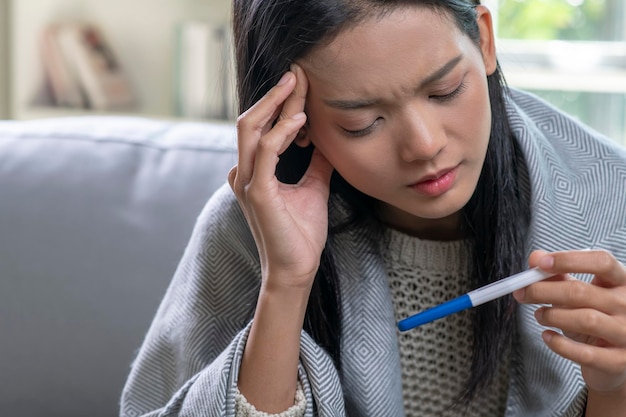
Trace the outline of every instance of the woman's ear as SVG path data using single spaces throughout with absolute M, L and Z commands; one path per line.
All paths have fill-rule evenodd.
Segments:
M 311 143 L 308 133 L 307 125 L 306 125 L 301 128 L 297 134 L 295 140 L 294 138 L 294 143 L 298 146 L 302 148 L 304 148 L 308 147 Z
M 487 75 L 491 75 L 495 72 L 497 65 L 497 61 L 495 43 L 495 38 L 493 30 L 493 20 L 490 11 L 484 6 L 480 5 L 475 7 L 477 14 L 477 22 L 480 33 L 480 47 Z

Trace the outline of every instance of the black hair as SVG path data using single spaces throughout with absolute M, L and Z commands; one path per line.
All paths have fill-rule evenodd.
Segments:
M 480 33 L 477 25 L 475 7 L 481 1 L 475 0 L 234 0 L 233 25 L 236 56 L 237 88 L 240 112 L 244 112 L 261 98 L 288 69 L 290 64 L 310 52 L 316 47 L 332 40 L 337 34 L 371 16 L 379 16 L 400 7 L 415 6 L 431 8 L 452 19 L 456 26 L 478 46 Z M 498 64 L 495 72 L 487 77 L 492 117 L 490 138 L 482 171 L 475 192 L 462 211 L 462 228 L 471 243 L 473 265 L 471 285 L 477 287 L 520 271 L 525 265 L 527 236 L 530 220 L 530 199 L 523 185 L 525 172 L 523 155 L 510 129 L 505 104 L 506 85 Z M 373 199 L 356 190 L 335 172 L 331 181 L 331 193 L 337 193 L 352 206 L 353 214 L 349 222 L 329 231 L 329 236 L 311 292 L 303 327 L 333 358 L 337 367 L 341 370 L 341 295 L 332 253 L 332 237 L 346 228 L 361 225 L 373 217 Z M 510 347 L 515 331 L 515 303 L 509 295 L 473 310 L 473 326 L 474 342 L 470 376 L 459 402 L 466 404 L 492 382 L 502 358 Z M 309 165 L 312 148 L 300 148 L 293 143 L 280 158 L 276 173 L 282 182 L 296 183 Z

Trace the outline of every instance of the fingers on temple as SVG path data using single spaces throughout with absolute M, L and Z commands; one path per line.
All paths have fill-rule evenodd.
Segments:
M 306 98 L 308 90 L 308 80 L 304 71 L 301 67 L 294 63 L 291 65 L 290 70 L 296 77 L 296 84 L 290 95 L 286 100 L 278 117 L 278 121 L 291 118 L 305 110 Z M 279 150 L 279 154 L 282 154 L 298 135 L 298 131 L 297 131 L 287 137 Z
M 254 169 L 250 180 L 250 184 L 260 181 L 269 181 L 275 178 L 275 173 L 278 160 L 287 138 L 293 138 L 306 121 L 306 116 L 304 112 L 300 112 L 288 119 L 279 120 L 271 131 L 261 137 L 257 146 L 254 163 Z
M 302 68 L 295 63 L 291 65 L 290 70 L 295 76 L 296 80 L 295 88 L 293 89 L 283 105 L 279 118 L 280 119 L 290 118 L 296 114 L 304 111 L 308 86 L 308 80 Z
M 259 142 L 263 136 L 271 130 L 276 119 L 282 111 L 285 101 L 290 95 L 294 89 L 296 82 L 293 72 L 286 72 L 277 85 L 272 88 L 268 93 L 237 119 L 238 153 L 238 163 L 236 183 L 240 183 L 247 184 L 251 178 L 253 173 L 256 156 L 255 156 Z

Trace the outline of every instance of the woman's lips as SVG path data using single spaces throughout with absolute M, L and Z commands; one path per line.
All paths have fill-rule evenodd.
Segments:
M 444 170 L 428 179 L 420 181 L 410 186 L 413 189 L 420 193 L 430 197 L 436 197 L 445 193 L 451 189 L 454 184 L 458 167 L 451 168 L 453 169 Z

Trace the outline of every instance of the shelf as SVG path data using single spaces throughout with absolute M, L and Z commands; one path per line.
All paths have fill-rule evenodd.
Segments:
M 1 0 L 9 5 L 8 21 L 10 29 L 10 56 L 5 64 L 11 76 L 8 81 L 12 91 L 8 110 L 13 118 L 19 119 L 50 115 L 94 114 L 90 111 L 67 109 L 51 109 L 46 106 L 42 67 L 40 62 L 38 41 L 42 29 L 52 22 L 84 21 L 96 24 L 102 31 L 127 75 L 139 100 L 139 109 L 131 114 L 174 118 L 173 82 L 174 78 L 174 37 L 176 24 L 184 21 L 197 20 L 220 24 L 230 22 L 230 2 L 225 0 L 162 0 L 156 3 L 152 0 L 79 0 Z M 2 58 L 0 58 L 0 71 L 2 71 Z M 3 84 L 0 79 L 0 93 Z

